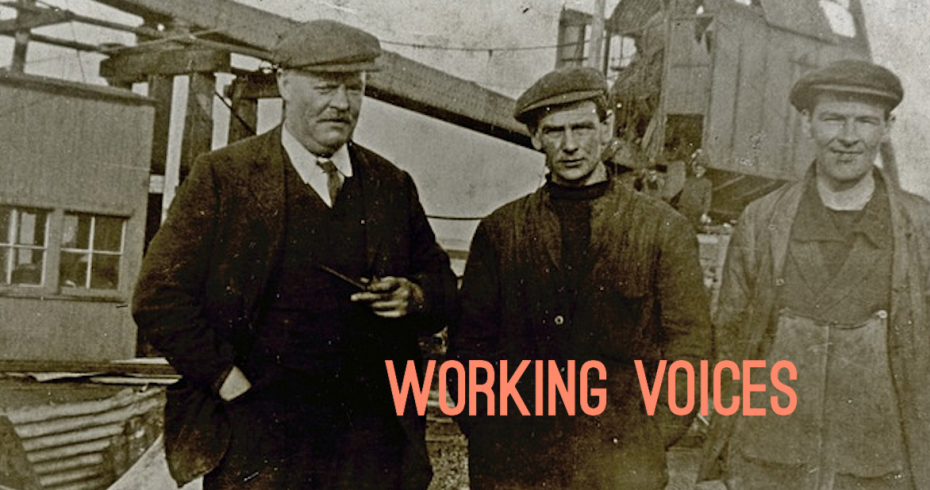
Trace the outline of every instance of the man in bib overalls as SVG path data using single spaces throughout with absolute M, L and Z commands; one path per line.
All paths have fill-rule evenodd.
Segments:
M 897 188 L 874 163 L 881 144 L 888 140 L 893 110 L 904 96 L 900 80 L 891 71 L 868 62 L 845 60 L 807 74 L 794 85 L 789 100 L 802 115 L 803 130 L 814 144 L 815 160 L 805 177 L 754 202 L 745 209 L 730 243 L 715 322 L 718 360 L 765 360 L 767 368 L 739 374 L 768 388 L 740 401 L 766 410 L 766 416 L 744 416 L 744 407 L 735 415 L 715 419 L 707 462 L 719 458 L 726 462 L 722 479 L 730 489 L 808 489 L 813 490 L 930 488 L 930 330 L 927 295 L 930 290 L 930 203 Z M 797 369 L 797 380 L 790 380 L 788 370 L 779 371 L 780 380 L 796 391 L 797 406 L 790 415 L 775 415 L 772 405 L 789 406 L 789 396 L 773 387 L 769 369 L 779 360 L 790 360 Z M 735 381 L 722 403 L 730 403 L 730 395 L 741 395 L 743 380 Z

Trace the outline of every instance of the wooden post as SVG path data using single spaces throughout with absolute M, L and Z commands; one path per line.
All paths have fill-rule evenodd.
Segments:
M 153 75 L 148 78 L 148 96 L 156 100 L 153 127 L 153 136 L 150 172 L 156 182 L 161 182 L 161 188 L 156 187 L 150 187 L 147 209 L 144 245 L 145 250 L 160 226 L 161 220 L 164 191 L 164 178 L 166 167 L 173 92 L 173 76 L 167 75 Z
M 148 96 L 156 100 L 154 123 L 153 145 L 151 163 L 151 173 L 159 175 L 163 175 L 165 171 L 170 119 L 171 103 L 173 95 L 173 76 L 167 75 L 153 75 L 148 78 Z
M 190 85 L 188 93 L 186 118 L 184 125 L 179 174 L 179 184 L 183 182 L 190 170 L 196 157 L 211 150 L 213 127 L 212 108 L 215 94 L 216 76 L 211 72 L 190 74 Z
M 30 35 L 30 30 L 24 29 L 15 32 L 14 41 L 13 56 L 11 64 L 11 72 L 23 73 L 25 68 L 28 46 Z M 19 0 L 19 4 L 25 7 L 35 7 L 35 0 Z M 20 9 L 17 14 L 17 19 L 24 19 L 27 15 L 25 9 Z
M 244 84 L 248 83 L 246 77 L 238 77 L 231 85 L 227 87 L 227 95 L 231 100 L 231 110 L 228 134 L 228 143 L 231 144 L 242 139 L 256 134 L 257 130 L 258 106 L 258 97 L 245 93 Z
M 604 42 L 604 29 L 605 25 L 604 18 L 606 7 L 606 0 L 595 0 L 595 6 L 592 18 L 589 55 L 586 60 L 586 65 L 601 70 L 603 46 Z

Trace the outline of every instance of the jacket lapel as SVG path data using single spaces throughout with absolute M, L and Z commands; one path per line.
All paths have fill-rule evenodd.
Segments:
M 775 209 L 765 231 L 769 236 L 768 243 L 770 248 L 769 252 L 773 262 L 773 278 L 776 282 L 776 286 L 781 286 L 783 282 L 783 274 L 790 236 L 791 228 L 798 210 L 803 192 L 807 184 L 805 179 L 790 185 L 778 202 L 774 205 Z M 808 171 L 808 178 L 812 178 L 813 173 Z
M 553 270 L 561 270 L 561 229 L 547 191 L 543 189 L 538 189 L 531 198 L 531 210 L 536 212 L 537 216 L 526 219 L 528 226 L 527 235 L 530 239 L 530 243 L 536 243 L 538 247 L 542 248 Z
M 254 297 L 248 299 L 250 312 L 254 313 L 257 301 L 275 266 L 277 255 L 280 251 L 283 238 L 286 214 L 286 203 L 284 175 L 285 165 L 291 164 L 281 143 L 281 126 L 265 134 L 261 147 L 251 164 L 246 178 L 252 204 L 254 204 L 255 234 L 266 237 L 264 267 L 256 268 L 255 288 Z
M 366 250 L 366 269 L 378 276 L 381 272 L 375 268 L 382 240 L 392 231 L 385 229 L 387 222 L 384 218 L 385 204 L 382 200 L 382 182 L 374 173 L 366 154 L 363 150 L 350 141 L 348 145 L 349 153 L 354 175 L 358 176 L 361 180 Z
M 283 226 L 285 203 L 284 172 L 285 166 L 291 164 L 281 143 L 281 126 L 278 127 L 265 134 L 260 150 L 252 162 L 247 179 L 249 190 L 259 211 L 259 217 L 267 221 L 269 225 L 279 227 Z

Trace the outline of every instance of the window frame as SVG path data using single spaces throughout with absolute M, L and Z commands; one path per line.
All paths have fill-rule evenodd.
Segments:
M 75 301 L 97 301 L 119 303 L 126 303 L 131 293 L 127 256 L 128 235 L 132 218 L 130 214 L 107 209 L 83 208 L 71 206 L 38 205 L 0 200 L 0 205 L 20 209 L 31 209 L 47 211 L 45 260 L 42 285 L 8 284 L 0 283 L 0 296 Z M 76 250 L 63 246 L 64 225 L 66 214 L 88 215 L 95 218 L 102 217 L 120 219 L 121 226 L 120 250 L 118 254 L 108 251 L 103 253 L 119 257 L 119 262 L 117 270 L 119 281 L 116 289 L 107 289 L 76 287 L 63 287 L 60 281 L 62 253 Z M 81 251 L 89 253 L 102 253 L 98 252 Z M 88 246 L 93 247 L 92 241 Z
M 32 291 L 43 292 L 47 290 L 49 285 L 49 270 L 51 270 L 50 261 L 52 245 L 52 224 L 55 211 L 53 208 L 0 202 L 0 206 L 21 212 L 26 211 L 41 211 L 45 212 L 44 234 L 45 238 L 44 246 L 18 244 L 16 237 L 9 243 L 5 243 L 6 237 L 0 238 L 0 248 L 11 251 L 14 257 L 17 250 L 27 250 L 40 251 L 43 255 L 40 284 L 34 284 L 6 283 L 6 277 L 3 278 L 4 282 L 0 283 L 0 291 L 23 292 Z M 15 230 L 19 220 L 11 220 L 10 227 Z M 13 270 L 8 272 L 12 276 Z
M 129 219 L 128 217 L 105 213 L 98 213 L 70 210 L 62 211 L 61 232 L 58 242 L 58 257 L 59 263 L 57 269 L 58 292 L 63 296 L 106 295 L 120 291 L 124 286 L 124 271 L 126 239 L 126 235 Z M 86 286 L 66 287 L 60 281 L 62 259 L 66 253 L 81 254 L 87 254 L 90 258 L 87 264 L 87 275 L 85 281 Z M 88 249 L 83 249 L 72 247 L 65 247 L 61 242 L 64 236 L 65 220 L 70 216 L 80 217 L 85 216 L 91 218 L 91 225 L 88 240 Z M 114 256 L 119 259 L 117 270 L 117 288 L 96 288 L 89 286 L 92 280 L 92 273 L 95 256 Z M 106 218 L 119 220 L 120 228 L 120 235 L 118 251 L 102 250 L 95 249 L 96 229 L 98 218 Z

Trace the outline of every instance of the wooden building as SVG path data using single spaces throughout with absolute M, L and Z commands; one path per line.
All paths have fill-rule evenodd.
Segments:
M 22 359 L 88 361 L 130 358 L 135 356 L 136 332 L 127 303 L 141 263 L 147 202 L 154 107 L 151 100 L 123 90 L 72 83 L 19 74 L 0 72 L 0 263 L 0 360 Z

